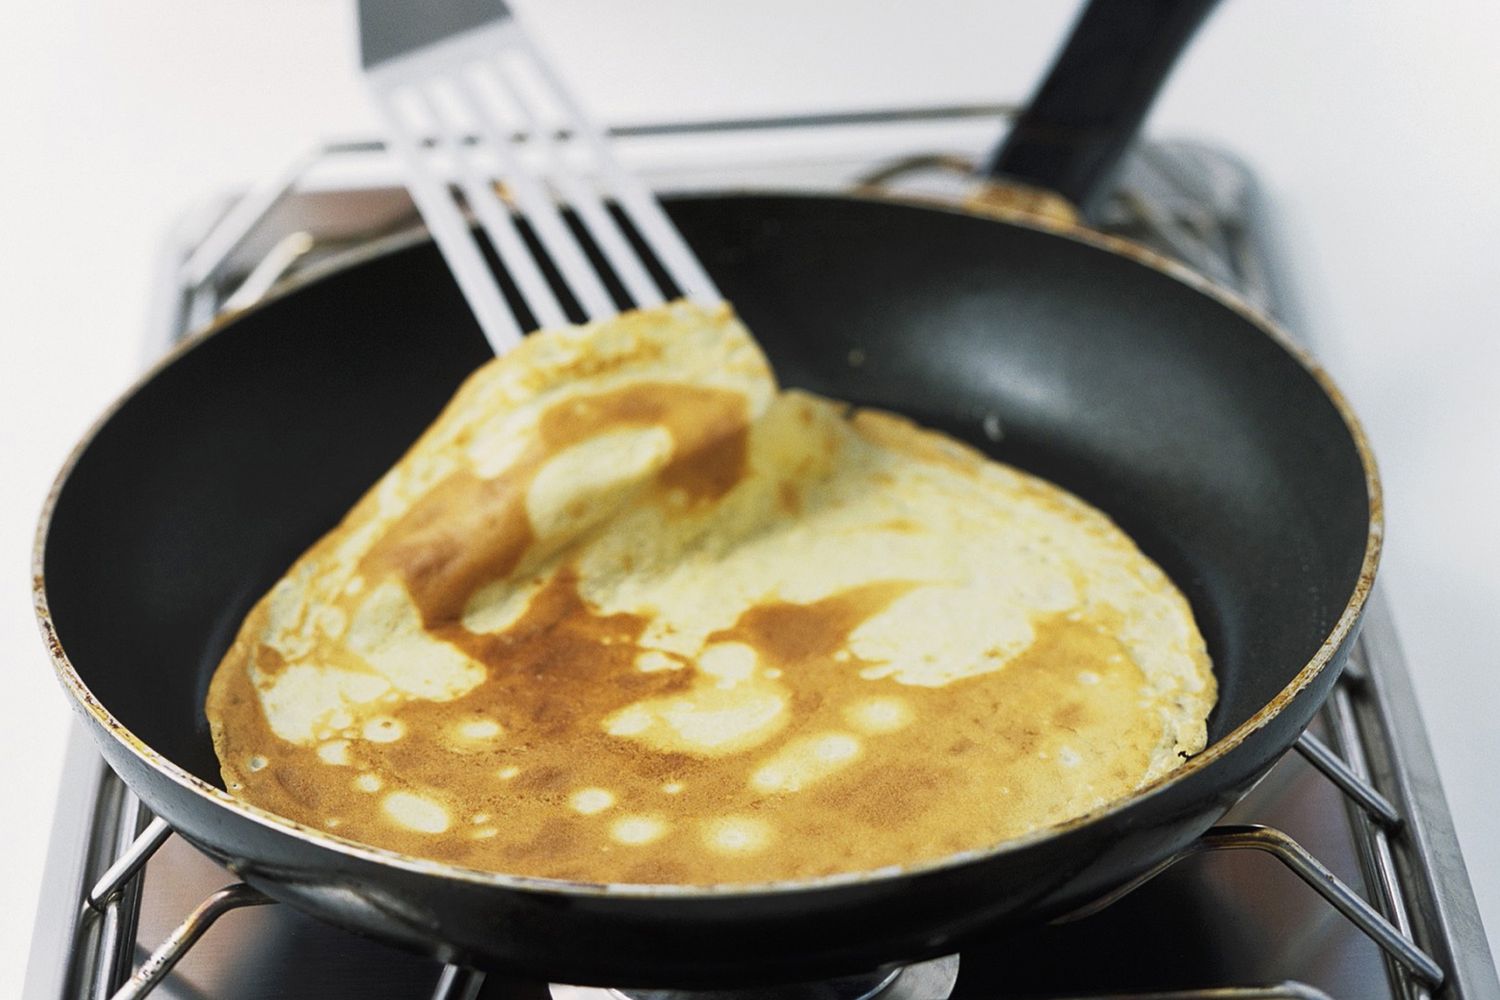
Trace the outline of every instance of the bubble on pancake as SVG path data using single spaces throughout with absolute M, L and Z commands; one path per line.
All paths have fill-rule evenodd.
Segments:
M 861 743 L 855 736 L 841 733 L 833 733 L 816 738 L 812 744 L 812 757 L 822 765 L 831 766 L 848 762 L 857 757 L 861 749 Z
M 248 769 L 252 772 L 256 772 L 264 769 L 269 763 L 268 759 L 262 755 L 256 754 L 248 758 L 247 763 Z
M 849 705 L 844 711 L 844 716 L 850 725 L 868 734 L 881 734 L 895 732 L 913 722 L 913 713 L 907 701 L 901 698 L 889 696 L 879 696 L 862 699 Z
M 683 753 L 699 756 L 721 756 L 756 746 L 785 726 L 786 694 L 776 683 L 756 674 L 756 651 L 739 643 L 718 643 L 707 648 L 695 659 L 694 685 L 684 694 L 645 699 L 629 704 L 603 719 L 603 728 L 609 735 L 633 739 L 658 751 Z
M 631 846 L 643 846 L 660 839 L 668 832 L 668 824 L 658 817 L 647 815 L 633 815 L 620 818 L 610 825 L 610 836 L 619 843 Z
M 584 815 L 592 815 L 605 811 L 615 804 L 616 800 L 614 794 L 604 788 L 590 787 L 575 792 L 569 799 L 569 804 L 574 811 Z
M 448 727 L 449 747 L 460 750 L 481 750 L 490 747 L 504 732 L 503 726 L 493 719 L 477 716 L 461 719 Z
M 673 795 L 681 794 L 685 790 L 685 786 L 682 782 L 668 782 L 663 784 L 660 789 L 664 794 Z
M 763 793 L 794 793 L 825 779 L 851 765 L 862 754 L 862 742 L 851 733 L 831 732 L 791 740 L 779 752 L 753 772 L 750 778 L 751 787 Z
M 706 821 L 703 825 L 703 843 L 713 851 L 728 854 L 754 854 L 767 850 L 773 839 L 772 827 L 763 820 L 744 816 L 727 816 Z
M 521 768 L 515 765 L 507 765 L 500 768 L 496 771 L 496 777 L 503 781 L 509 781 L 514 779 L 521 774 Z
M 361 792 L 374 793 L 380 790 L 384 785 L 383 780 L 376 774 L 367 772 L 359 775 L 353 780 L 354 787 Z
M 486 719 L 477 719 L 461 723 L 459 727 L 459 734 L 466 739 L 479 740 L 487 740 L 496 737 L 503 731 L 501 726 L 492 720 Z
M 366 721 L 361 730 L 362 737 L 366 740 L 378 743 L 390 743 L 401 739 L 406 733 L 406 725 L 398 719 L 384 715 L 373 717 Z
M 382 798 L 381 807 L 383 812 L 390 821 L 408 830 L 426 834 L 441 834 L 451 826 L 451 818 L 446 808 L 438 801 L 428 796 L 403 790 L 390 792 Z
M 348 739 L 336 739 L 322 742 L 318 745 L 317 752 L 318 757 L 326 764 L 338 766 L 346 766 L 350 764 L 349 743 Z

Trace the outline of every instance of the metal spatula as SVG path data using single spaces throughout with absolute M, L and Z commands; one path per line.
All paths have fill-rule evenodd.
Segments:
M 409 192 L 497 355 L 518 344 L 529 320 L 544 327 L 569 323 L 568 312 L 547 275 L 547 263 L 587 319 L 608 318 L 621 308 L 591 256 L 611 272 L 628 297 L 625 307 L 660 305 L 669 293 L 708 303 L 722 298 L 651 192 L 618 162 L 604 133 L 588 117 L 500 0 L 357 0 L 361 53 L 368 85 L 386 125 L 388 144 L 405 165 Z M 480 226 L 516 289 L 508 300 L 465 215 L 464 206 Z M 660 288 L 626 230 L 632 229 L 677 288 Z M 521 221 L 535 239 L 528 243 Z

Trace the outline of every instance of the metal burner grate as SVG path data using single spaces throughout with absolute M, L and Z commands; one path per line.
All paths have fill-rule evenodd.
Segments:
M 1081 924 L 1170 868 L 1201 854 L 1249 850 L 1270 853 L 1380 947 L 1391 997 L 1408 999 L 1500 998 L 1500 988 L 1389 616 L 1377 592 L 1346 672 L 1313 729 L 1296 744 L 1301 756 L 1338 789 L 1347 808 L 1353 853 L 1369 902 L 1285 832 L 1253 822 L 1222 825 L 1139 881 L 1068 919 Z M 274 902 L 243 883 L 209 893 L 150 953 L 137 939 L 147 862 L 174 839 L 169 825 L 151 817 L 83 739 L 75 737 L 31 962 L 26 996 L 56 1000 L 141 998 L 163 983 L 214 922 L 230 911 Z M 264 189 L 213 205 L 183 222 L 168 250 L 147 356 L 152 358 L 215 315 L 251 304 L 287 275 L 409 228 L 416 217 L 399 187 L 349 180 L 381 155 L 378 143 L 348 143 L 318 149 Z M 794 142 L 777 175 L 787 187 L 842 187 L 867 176 L 874 161 L 882 177 L 925 190 L 963 187 L 948 168 L 965 157 L 916 155 L 937 146 L 983 148 L 1006 109 L 996 105 L 631 127 L 617 130 L 622 142 L 719 141 L 736 165 L 659 177 L 659 187 L 682 189 L 743 184 L 745 152 L 766 136 L 828 139 L 834 154 Z M 1105 208 L 1103 227 L 1185 261 L 1295 327 L 1296 313 L 1274 268 L 1266 217 L 1250 175 L 1235 161 L 1202 146 L 1146 145 L 1127 160 L 1119 191 Z M 1267 984 L 1212 982 L 1187 990 L 1168 979 L 1169 987 L 1044 991 L 1022 983 L 1019 995 L 1052 1000 L 1242 1000 L 1329 997 L 1302 980 Z M 543 984 L 498 983 L 475 971 L 411 961 L 408 981 L 383 981 L 387 995 L 459 1000 L 487 997 L 545 998 Z M 938 979 L 892 974 L 870 997 L 924 1000 Z M 954 997 L 995 996 L 985 981 L 967 983 L 957 957 L 948 958 L 944 981 Z M 622 994 L 560 986 L 550 993 L 557 1000 Z M 872 157 L 869 129 L 900 131 Z M 173 984 L 173 996 L 199 996 L 190 986 Z M 350 937 L 348 949 L 380 948 Z M 308 996 L 323 995 L 313 984 L 297 984 Z

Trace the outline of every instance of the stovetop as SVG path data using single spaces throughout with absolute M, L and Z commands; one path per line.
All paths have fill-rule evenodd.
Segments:
M 840 990 L 824 985 L 796 995 L 851 999 L 878 985 L 882 1000 L 933 1000 L 951 987 L 952 998 L 1171 997 L 1500 998 L 1499 985 L 1388 611 L 1377 588 L 1345 676 L 1307 737 L 1195 849 L 1135 890 L 1065 922 L 979 937 L 958 956 Z M 499 980 L 399 952 L 313 920 L 240 887 L 230 874 L 155 822 L 105 766 L 80 728 L 73 735 L 27 978 L 26 996 L 46 1000 L 122 995 L 191 998 L 479 997 L 494 1000 L 602 1000 L 620 993 Z M 320 148 L 264 187 L 206 203 L 181 221 L 164 247 L 148 360 L 214 315 L 249 304 L 296 271 L 328 265 L 414 226 L 414 214 L 377 144 L 358 142 Z M 665 191 L 761 187 L 844 189 L 880 176 L 883 186 L 962 201 L 981 196 L 965 167 L 994 140 L 1004 108 L 965 107 L 863 112 L 776 120 L 649 125 L 617 129 L 625 156 Z M 1277 238 L 1250 173 L 1226 154 L 1193 144 L 1144 144 L 1130 155 L 1100 227 L 1186 261 L 1302 334 L 1291 283 L 1278 269 Z

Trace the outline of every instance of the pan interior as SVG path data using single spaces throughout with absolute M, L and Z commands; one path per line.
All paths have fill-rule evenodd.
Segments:
M 1343 611 L 1359 575 L 1369 521 L 1364 473 L 1350 432 L 1319 384 L 1254 323 L 1175 279 L 1123 257 L 1049 234 L 949 212 L 829 197 L 744 197 L 679 199 L 672 214 L 764 347 L 785 384 L 904 414 L 978 446 L 991 455 L 1057 482 L 1111 515 L 1187 593 L 1209 645 L 1221 689 L 1208 737 L 1215 741 L 1269 702 L 1311 657 Z M 208 680 L 249 606 L 399 455 L 489 352 L 431 244 L 418 244 L 326 277 L 225 326 L 174 361 L 123 403 L 85 449 L 58 495 L 44 558 L 47 592 L 57 633 L 74 666 L 101 703 L 146 743 L 191 773 L 221 784 L 202 708 Z

